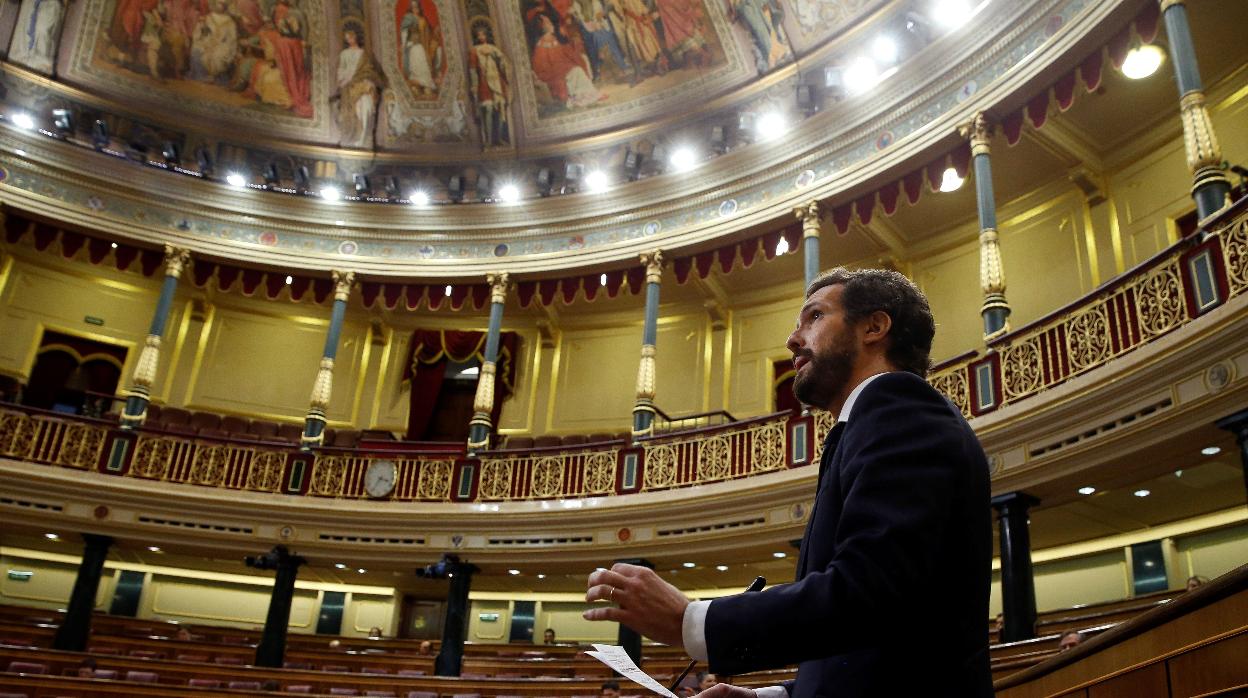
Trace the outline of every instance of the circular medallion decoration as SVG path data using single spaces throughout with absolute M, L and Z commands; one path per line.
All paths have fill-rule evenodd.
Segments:
M 269 246 L 273 246 L 277 245 L 279 238 L 278 234 L 272 231 L 262 231 L 258 237 L 258 242 L 263 245 Z
M 791 515 L 793 520 L 799 521 L 805 518 L 806 514 L 806 506 L 802 503 L 797 503 L 791 506 Z
M 285 525 L 278 529 L 278 536 L 280 540 L 289 542 L 295 540 L 297 536 L 297 531 L 292 525 Z
M 727 217 L 736 213 L 738 208 L 737 200 L 733 199 L 729 199 L 721 203 L 719 207 L 719 215 L 722 217 Z
M 795 186 L 799 188 L 804 188 L 810 186 L 814 181 L 816 176 L 814 171 L 808 169 L 799 174 L 795 181 Z
M 661 228 L 661 223 L 658 221 L 649 221 L 643 226 L 642 231 L 645 236 L 652 236 L 658 233 Z
M 417 251 L 418 255 L 422 258 L 428 259 L 433 256 L 435 251 L 433 247 L 426 245 L 422 245 Z
M 509 251 L 509 247 L 506 243 L 501 243 L 496 245 L 493 251 L 494 257 L 503 257 L 508 255 Z
M 974 80 L 970 80 L 960 89 L 957 98 L 957 102 L 962 102 L 974 95 L 978 90 L 978 83 Z
M 895 139 L 894 133 L 891 131 L 885 131 L 878 136 L 875 144 L 876 150 L 882 150 L 892 145 Z
M 568 242 L 568 249 L 581 249 L 585 247 L 585 241 L 584 237 L 580 235 L 577 235 L 570 238 Z
M 99 505 L 94 508 L 93 513 L 94 518 L 100 520 L 108 518 L 110 511 L 109 507 L 103 505 Z
M 456 534 L 451 537 L 451 543 L 454 548 L 460 548 L 464 541 L 464 537 L 460 534 Z
M 8 172 L 6 168 L 0 167 L 0 181 L 5 181 L 8 177 Z
M 87 199 L 87 206 L 94 211 L 102 210 L 106 205 L 103 200 L 96 196 L 92 196 Z
M 348 240 L 340 243 L 338 247 L 338 253 L 344 255 L 355 255 L 358 251 L 358 243 Z
M 632 538 L 631 529 L 625 527 L 617 530 L 617 539 L 621 542 L 628 542 Z
M 181 219 L 176 226 L 179 230 L 188 231 L 191 229 L 191 225 L 188 219 Z
M 1235 377 L 1235 368 L 1233 364 L 1227 361 L 1223 361 L 1209 367 L 1206 371 L 1204 377 L 1206 385 L 1211 392 L 1219 392 L 1229 384 Z

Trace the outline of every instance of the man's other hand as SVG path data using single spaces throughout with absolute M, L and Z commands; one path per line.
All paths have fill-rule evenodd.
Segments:
M 756 694 L 754 690 L 722 683 L 719 683 L 698 694 L 697 698 L 756 698 Z
M 604 620 L 620 622 L 654 641 L 673 646 L 683 646 L 682 629 L 684 613 L 690 601 L 676 588 L 662 579 L 652 570 L 646 567 L 617 563 L 609 570 L 599 570 L 588 576 L 587 602 L 602 601 L 613 603 L 614 607 L 595 607 L 584 612 L 583 618 L 595 621 Z

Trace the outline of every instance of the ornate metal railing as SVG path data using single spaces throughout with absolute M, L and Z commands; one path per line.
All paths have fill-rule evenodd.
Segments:
M 670 489 L 754 476 L 817 462 L 823 437 L 835 421 L 828 412 L 800 415 L 784 413 L 663 435 L 629 444 L 621 441 L 557 448 L 483 452 L 469 459 L 462 451 L 342 449 L 303 451 L 286 444 L 201 438 L 148 430 L 124 431 L 111 422 L 11 406 L 0 406 L 0 457 L 142 479 L 237 490 L 350 499 L 367 498 L 366 473 L 382 461 L 394 484 L 378 496 L 395 501 L 484 502 L 535 499 L 574 499 Z M 929 381 L 970 417 L 986 414 L 1006 404 L 1019 402 L 1110 362 L 1181 327 L 1248 289 L 1248 203 L 1244 202 L 1209 222 L 1203 236 L 1186 238 L 1098 291 L 1040 320 L 990 342 L 985 353 L 973 352 L 936 368 Z

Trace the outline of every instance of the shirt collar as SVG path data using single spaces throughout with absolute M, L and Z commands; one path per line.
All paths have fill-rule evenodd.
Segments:
M 882 372 L 870 376 L 859 383 L 851 392 L 847 398 L 840 413 L 837 418 L 837 423 L 848 422 L 854 405 L 861 392 L 865 389 L 867 385 L 877 378 L 885 374 L 887 372 Z

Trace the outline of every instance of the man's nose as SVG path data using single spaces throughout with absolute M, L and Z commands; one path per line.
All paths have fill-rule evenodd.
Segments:
M 789 336 L 786 343 L 786 347 L 791 351 L 789 352 L 796 354 L 802 347 L 805 339 L 802 337 L 800 328 L 794 330 Z

